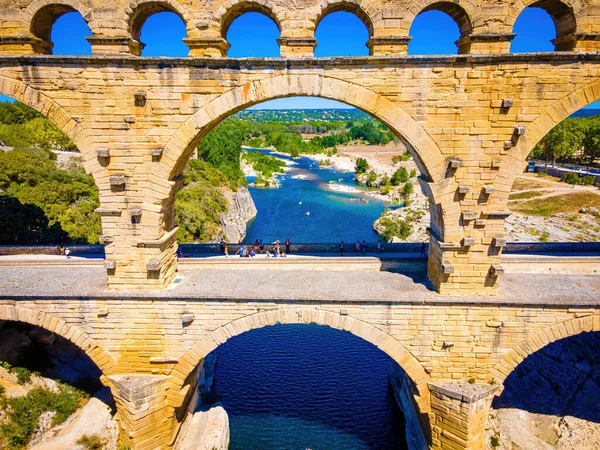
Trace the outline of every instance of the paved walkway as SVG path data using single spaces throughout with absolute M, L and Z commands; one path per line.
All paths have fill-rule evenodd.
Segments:
M 177 279 L 168 289 L 160 292 L 126 291 L 115 292 L 107 289 L 105 283 L 105 271 L 103 267 L 86 266 L 74 267 L 3 267 L 0 271 L 0 299 L 39 298 L 55 299 L 68 297 L 89 298 L 146 298 L 170 300 L 185 299 L 197 299 L 202 301 L 253 300 L 319 302 L 328 301 L 406 303 L 433 304 L 438 303 L 464 303 L 566 306 L 600 306 L 600 275 L 564 275 L 506 274 L 503 278 L 499 296 L 493 297 L 450 297 L 440 296 L 429 287 L 425 273 L 409 275 L 389 272 L 361 271 L 340 272 L 297 270 L 278 271 L 266 270 L 202 270 L 180 267 Z

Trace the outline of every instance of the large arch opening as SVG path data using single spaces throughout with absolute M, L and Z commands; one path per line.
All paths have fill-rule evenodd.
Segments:
M 421 169 L 409 155 L 416 153 L 409 143 L 371 115 L 345 104 L 329 101 L 330 109 L 301 108 L 316 100 L 310 97 L 286 97 L 281 110 L 266 103 L 268 110 L 261 103 L 230 117 L 214 128 L 200 140 L 192 158 L 183 172 L 183 187 L 176 195 L 174 205 L 174 220 L 178 230 L 178 244 L 208 243 L 224 241 L 230 244 L 265 244 L 265 248 L 253 248 L 258 259 L 271 256 L 275 248 L 272 244 L 279 240 L 282 245 L 287 238 L 305 252 L 315 244 L 328 244 L 332 248 L 342 241 L 350 254 L 375 253 L 386 242 L 425 242 L 425 230 L 429 225 L 429 205 L 417 179 Z M 182 246 L 180 256 L 202 256 L 198 252 L 210 249 L 206 246 Z M 241 247 L 231 246 L 231 254 L 241 251 Z M 413 216 L 413 208 L 417 206 L 423 211 Z
M 465 9 L 456 3 L 444 2 L 435 2 L 423 9 L 414 19 L 408 34 L 412 37 L 408 49 L 409 54 L 450 54 L 463 53 L 460 43 L 460 39 L 468 36 L 472 30 L 472 21 Z
M 42 7 L 34 14 L 31 21 L 30 30 L 33 35 L 41 40 L 39 51 L 42 53 L 60 55 L 91 55 L 91 46 L 85 37 L 93 35 L 88 26 L 89 18 L 86 20 L 82 13 L 69 4 L 50 4 Z
M 524 358 L 504 381 L 503 393 L 494 400 L 490 414 L 488 442 L 492 440 L 498 443 L 498 448 L 510 448 L 514 445 L 523 448 L 578 448 L 583 445 L 598 446 L 600 426 L 600 410 L 597 404 L 600 393 L 600 379 L 597 374 L 600 369 L 600 331 L 581 333 L 553 341 Z
M 315 57 L 348 56 L 366 56 L 370 54 L 369 48 L 367 47 L 369 38 L 373 35 L 373 26 L 367 14 L 361 8 L 351 8 L 351 4 L 344 6 L 346 4 L 334 4 L 323 12 L 316 25 L 315 36 L 317 43 L 315 50 Z
M 5 245 L 49 244 L 63 247 L 69 244 L 96 244 L 102 231 L 100 217 L 95 211 L 100 205 L 98 189 L 94 179 L 89 173 L 82 156 L 74 142 L 50 120 L 35 109 L 4 95 L 4 101 L 0 101 L 0 139 L 4 148 L 0 155 L 0 229 L 0 242 Z
M 511 53 L 531 52 L 568 51 L 573 49 L 574 39 L 572 35 L 577 29 L 575 15 L 571 7 L 559 0 L 541 0 L 528 5 L 515 20 L 513 31 L 516 35 L 511 44 Z
M 534 140 L 539 139 L 517 169 L 508 200 L 508 208 L 512 215 L 506 219 L 505 230 L 511 241 L 551 243 L 556 242 L 600 242 L 599 222 L 596 212 L 600 206 L 600 191 L 596 186 L 600 184 L 600 111 L 596 104 L 591 104 L 573 112 L 574 107 L 569 101 L 569 109 L 563 109 L 566 118 L 549 122 L 555 124 L 551 129 L 546 123 L 547 133 L 539 138 L 535 136 L 527 144 L 530 149 Z
M 110 374 L 114 367 L 113 362 L 96 343 L 83 331 L 44 313 L 4 305 L 0 317 L 0 416 L 0 444 L 9 448 L 24 448 L 29 445 L 46 446 L 43 448 L 74 448 L 85 435 L 107 445 L 116 445 L 118 428 L 114 415 L 114 403 L 109 387 L 103 387 L 104 375 Z M 66 429 L 63 424 L 68 420 L 70 424 Z M 69 340 L 63 336 L 71 336 Z
M 181 358 L 182 364 L 196 367 L 190 372 L 176 366 L 172 371 L 176 379 L 175 390 L 186 396 L 177 414 L 182 420 L 189 409 L 207 410 L 215 400 L 221 400 L 225 409 L 230 408 L 231 414 L 233 448 L 243 448 L 244 442 L 235 443 L 233 439 L 242 438 L 233 427 L 247 430 L 257 424 L 255 420 L 246 421 L 248 415 L 255 415 L 254 419 L 271 423 L 271 414 L 276 408 L 279 418 L 290 418 L 285 439 L 311 438 L 309 429 L 326 440 L 328 434 L 344 442 L 357 444 L 338 448 L 373 448 L 361 441 L 388 443 L 378 448 L 405 448 L 404 444 L 395 446 L 385 439 L 398 438 L 398 420 L 389 421 L 390 417 L 400 417 L 392 411 L 398 402 L 406 420 L 405 433 L 412 445 L 408 448 L 424 448 L 429 435 L 427 413 L 430 404 L 426 382 L 428 377 L 418 362 L 392 337 L 366 323 L 336 313 L 313 310 L 272 310 L 262 312 L 231 322 L 200 341 Z M 363 369 L 368 372 L 371 362 L 378 381 L 373 397 L 377 399 L 377 414 L 383 415 L 376 420 L 370 413 L 368 422 L 378 431 L 371 435 L 374 429 L 348 433 L 354 427 L 352 413 L 334 406 L 333 398 L 344 397 L 344 392 L 335 392 L 341 380 L 330 377 L 331 384 L 322 388 L 328 394 L 321 397 L 317 386 L 302 390 L 301 383 L 312 384 L 312 377 L 320 378 L 327 371 L 354 378 Z M 246 358 L 256 361 L 255 373 L 249 375 L 246 381 L 253 379 L 269 366 L 272 379 L 248 392 L 241 383 L 228 384 L 244 374 L 235 371 Z M 302 395 L 301 391 L 310 397 L 313 408 L 325 408 L 318 412 L 293 403 L 286 395 Z M 263 449 L 277 444 L 275 435 L 267 433 Z M 252 412 L 243 408 L 244 399 L 255 402 L 256 409 Z M 275 387 L 287 377 L 289 384 L 278 393 Z M 348 396 L 340 402 L 344 405 L 357 403 Z M 235 389 L 241 395 L 237 399 L 229 394 Z M 305 350 L 299 352 L 293 350 L 297 344 Z M 268 359 L 264 353 L 269 351 L 265 343 L 272 349 Z M 325 364 L 315 368 L 318 359 Z M 381 419 L 388 416 L 375 426 L 373 421 Z M 353 411 L 369 406 L 359 405 Z M 338 353 L 335 357 L 329 357 L 330 352 Z M 334 366 L 325 366 L 334 359 Z M 182 385 L 191 387 L 179 390 Z M 267 424 L 269 432 L 274 428 Z M 195 409 L 198 400 L 201 406 Z
M 181 13 L 171 3 L 156 1 L 150 1 L 139 4 L 134 10 L 129 18 L 129 31 L 133 40 L 139 43 L 141 56 L 167 56 L 180 57 L 187 56 L 188 48 L 183 41 L 187 34 L 185 21 Z

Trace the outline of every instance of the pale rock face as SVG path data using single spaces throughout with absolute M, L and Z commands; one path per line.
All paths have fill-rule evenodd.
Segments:
M 221 221 L 224 237 L 229 243 L 238 243 L 242 241 L 246 235 L 246 227 L 248 222 L 256 216 L 257 210 L 252 198 L 247 188 L 240 188 L 237 192 L 225 193 L 229 204 L 228 211 L 221 215 Z
M 84 435 L 90 436 L 98 436 L 104 443 L 104 449 L 109 450 L 116 450 L 117 446 L 118 430 L 118 425 L 112 414 L 110 408 L 102 401 L 94 396 L 81 410 L 76 413 L 62 426 L 56 429 L 52 436 L 45 436 L 43 440 L 30 447 L 30 450 L 65 450 L 63 449 L 83 450 L 84 447 L 77 443 Z
M 199 411 L 193 414 L 188 420 L 185 433 L 178 441 L 175 446 L 175 450 L 227 450 L 229 446 L 230 434 L 228 415 L 221 405 L 216 405 L 206 411 Z

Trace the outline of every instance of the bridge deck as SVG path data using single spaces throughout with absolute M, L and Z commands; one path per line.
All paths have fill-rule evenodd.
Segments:
M 478 304 L 571 306 L 583 307 L 600 305 L 600 275 L 527 274 L 521 273 L 505 274 L 499 294 L 495 297 L 455 297 L 441 296 L 431 289 L 423 272 L 404 274 L 380 271 L 321 271 L 299 270 L 278 271 L 266 270 L 213 270 L 182 266 L 174 283 L 163 292 L 121 291 L 117 293 L 106 288 L 106 273 L 103 267 L 74 265 L 69 267 L 30 267 L 26 266 L 2 267 L 0 274 L 0 299 L 120 298 L 141 298 L 171 300 L 184 299 L 197 299 L 203 301 L 271 301 L 275 300 L 308 302 L 313 301 L 380 303 L 445 304 L 449 303 Z

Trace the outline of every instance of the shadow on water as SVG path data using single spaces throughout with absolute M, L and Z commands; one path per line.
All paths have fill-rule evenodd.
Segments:
M 571 416 L 600 424 L 600 332 L 584 332 L 577 335 L 561 339 L 549 344 L 526 358 L 509 376 L 504 383 L 505 388 L 502 394 L 494 400 L 493 407 L 497 409 L 506 408 L 514 408 L 540 414 L 560 416 Z
M 231 448 L 248 450 L 313 449 L 350 450 L 375 449 L 406 450 L 404 417 L 397 406 L 389 380 L 390 357 L 371 344 L 347 332 L 316 325 L 276 325 L 250 331 L 230 339 L 216 350 L 216 364 L 214 392 L 229 415 L 231 431 Z

